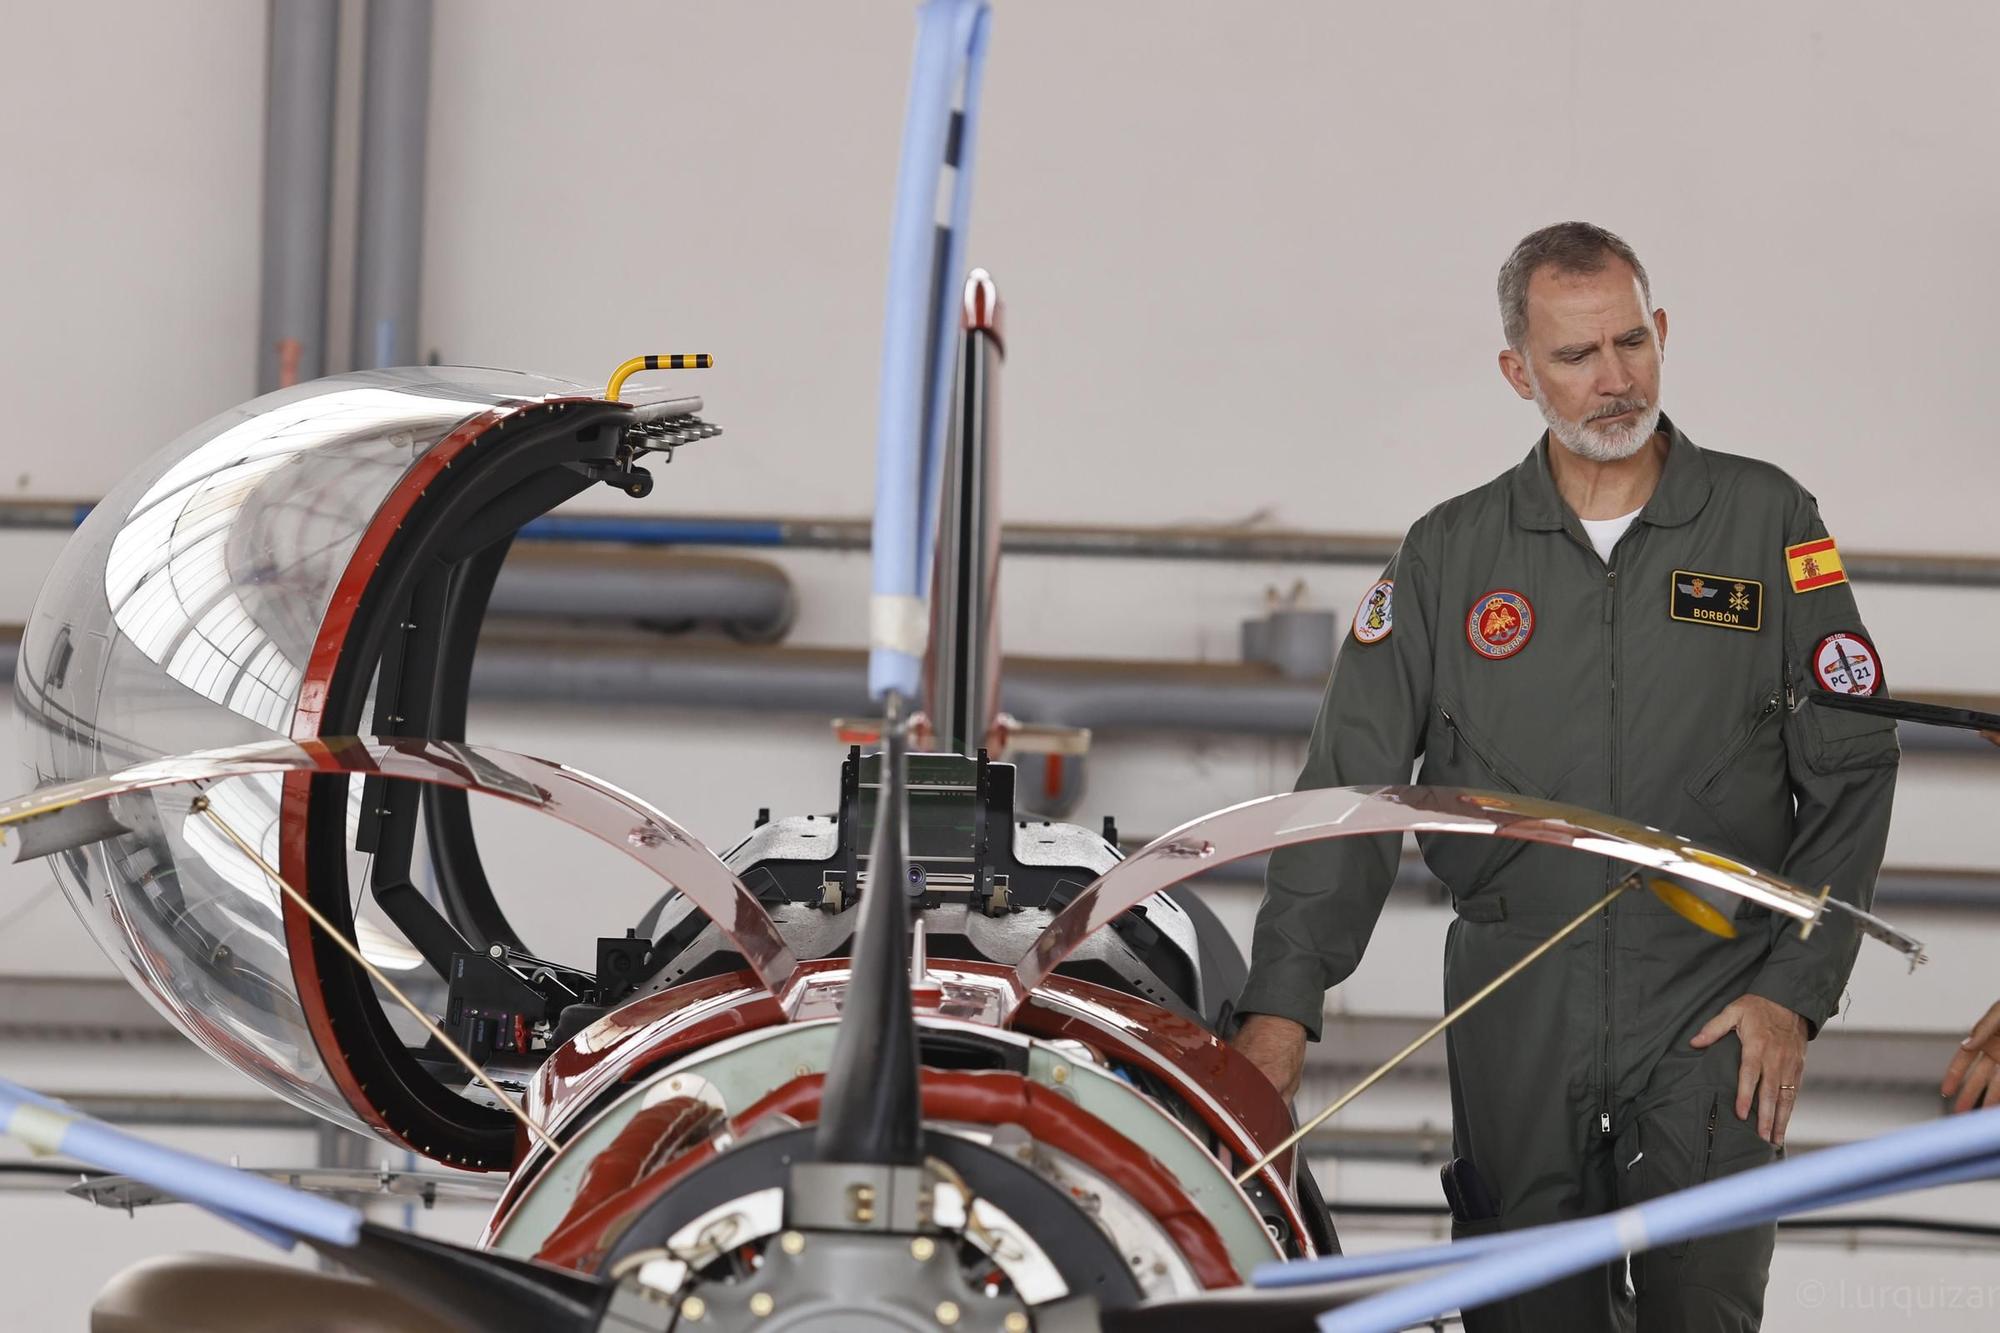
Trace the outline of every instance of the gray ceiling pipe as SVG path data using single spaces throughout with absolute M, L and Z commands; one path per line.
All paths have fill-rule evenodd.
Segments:
M 473 665 L 472 688 L 475 699 L 583 703 L 643 703 L 678 708 L 800 713 L 825 717 L 869 715 L 873 710 L 865 679 L 865 655 L 850 650 L 801 648 L 746 650 L 676 644 L 667 646 L 641 636 L 522 636 L 495 629 L 483 635 Z
M 260 394 L 323 376 L 325 372 L 329 232 L 338 48 L 339 0 L 270 0 L 267 103 L 262 231 L 262 263 L 257 385 Z
M 865 653 L 845 649 L 768 649 L 752 651 L 678 644 L 668 647 L 636 635 L 604 636 L 589 640 L 525 637 L 496 632 L 484 636 L 474 661 L 473 690 L 481 698 L 644 703 L 662 706 L 867 716 L 872 711 L 865 682 Z M 1283 682 L 1256 668 L 1019 660 L 1008 662 L 1002 680 L 1004 709 L 1021 721 L 1110 729 L 1191 730 L 1302 736 L 1308 732 L 1319 701 L 1319 684 Z
M 1108 730 L 1187 730 L 1236 734 L 1304 737 L 1309 734 L 1323 694 L 1324 680 L 1294 680 L 1277 677 L 1264 667 L 1230 665 L 1030 660 L 1007 663 L 1002 676 L 1003 708 L 1021 721 Z
M 369 0 L 366 15 L 358 217 L 351 365 L 357 370 L 419 363 L 418 336 L 433 13 L 432 0 Z
M 745 643 L 771 644 L 782 638 L 792 625 L 798 604 L 793 584 L 783 569 L 762 561 L 734 557 L 579 547 L 517 548 L 502 567 L 489 603 L 489 615 L 622 621 L 667 631 L 711 627 Z

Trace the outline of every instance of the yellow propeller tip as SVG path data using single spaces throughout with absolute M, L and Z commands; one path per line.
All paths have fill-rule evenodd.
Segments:
M 1656 896 L 1679 915 L 1709 933 L 1725 939 L 1733 939 L 1738 934 L 1734 923 L 1707 901 L 1680 884 L 1664 878 L 1648 876 L 1646 882 Z

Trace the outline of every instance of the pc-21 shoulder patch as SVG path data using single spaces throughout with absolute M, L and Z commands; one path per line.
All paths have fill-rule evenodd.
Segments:
M 1670 616 L 1678 621 L 1753 632 L 1761 629 L 1764 587 L 1758 580 L 1676 569 L 1672 571 L 1670 586 Z

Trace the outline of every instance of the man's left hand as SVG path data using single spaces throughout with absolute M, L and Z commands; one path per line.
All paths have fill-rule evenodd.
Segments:
M 1981 1105 L 2000 1106 L 2000 1002 L 1996 1002 L 1975 1025 L 1950 1062 L 1941 1086 L 1942 1095 L 1947 1098 L 1956 1097 L 1953 1111 L 1965 1112 Z
M 1794 1106 L 1805 1063 L 1807 1032 L 1805 1018 L 1786 1007 L 1757 995 L 1745 995 L 1724 1008 L 1695 1035 L 1690 1044 L 1696 1048 L 1707 1048 L 1731 1031 L 1737 1032 L 1742 1050 L 1735 1110 L 1738 1119 L 1747 1119 L 1755 1097 L 1759 1136 L 1781 1149 Z

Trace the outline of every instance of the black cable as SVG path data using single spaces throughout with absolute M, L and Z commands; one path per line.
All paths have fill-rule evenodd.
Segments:
M 56 1178 L 77 1182 L 99 1178 L 110 1173 L 75 1164 L 32 1162 L 0 1162 L 0 1175 L 38 1176 Z
M 1836 1215 L 1831 1217 L 1786 1219 L 1777 1223 L 1779 1231 L 1891 1230 L 2000 1240 L 2000 1225 L 1994 1225 L 1886 1215 Z M 1449 1208 L 1437 1205 L 1364 1202 L 1332 1202 L 1328 1210 L 1336 1215 L 1438 1219 L 1450 1218 Z

